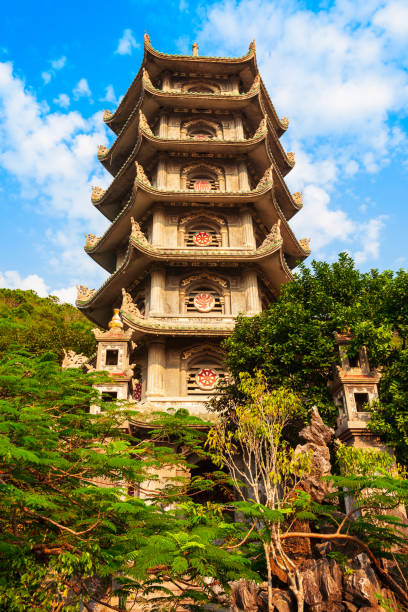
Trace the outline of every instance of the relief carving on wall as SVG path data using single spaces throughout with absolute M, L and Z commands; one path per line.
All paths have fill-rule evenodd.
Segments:
M 139 317 L 143 317 L 142 313 L 134 302 L 130 294 L 122 287 L 122 299 L 121 310 L 123 310 L 125 314 L 130 314 L 128 315 Z

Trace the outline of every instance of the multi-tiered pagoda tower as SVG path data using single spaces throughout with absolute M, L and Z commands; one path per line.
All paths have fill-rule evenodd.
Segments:
M 117 136 L 111 148 L 99 147 L 97 157 L 114 178 L 107 190 L 93 188 L 92 202 L 112 223 L 102 238 L 88 234 L 85 250 L 93 259 L 110 273 L 109 279 L 96 291 L 79 287 L 77 305 L 90 319 L 109 332 L 95 332 L 99 344 L 96 368 L 111 371 L 113 382 L 102 390 L 113 397 L 131 398 L 157 408 L 184 407 L 199 415 L 219 380 L 225 377 L 219 344 L 233 329 L 235 317 L 240 313 L 251 315 L 258 313 L 276 297 L 282 284 L 291 279 L 291 269 L 309 254 L 308 241 L 297 241 L 287 222 L 301 207 L 301 194 L 290 194 L 283 178 L 294 166 L 294 155 L 284 151 L 279 139 L 288 127 L 288 119 L 279 119 L 258 72 L 254 42 L 242 58 L 200 57 L 196 43 L 191 56 L 168 55 L 154 51 L 146 34 L 144 56 L 141 69 L 115 112 L 105 112 L 104 120 Z M 114 308 L 120 309 L 120 315 L 111 316 Z

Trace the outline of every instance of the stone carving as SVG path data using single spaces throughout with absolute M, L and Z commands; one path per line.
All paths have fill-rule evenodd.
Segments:
M 264 133 L 267 129 L 267 119 L 265 115 L 261 120 L 260 123 L 253 137 L 255 138 L 258 137 Z
M 181 281 L 181 287 L 184 287 L 197 280 L 207 279 L 216 282 L 223 287 L 227 289 L 228 285 L 227 281 L 217 276 L 204 272 L 204 273 L 199 274 L 191 276 Z
M 310 238 L 303 238 L 299 240 L 299 243 L 304 250 L 309 251 L 311 250 L 309 244 L 310 246 Z
M 131 218 L 131 237 L 138 242 L 150 247 L 151 246 L 141 229 L 140 225 L 132 216 Z
M 154 87 L 151 81 L 150 76 L 147 70 L 143 67 L 142 73 L 143 75 L 143 80 L 148 86 L 153 87 Z
M 185 351 L 181 355 L 182 360 L 188 359 L 192 356 L 196 354 L 201 352 L 208 356 L 209 353 L 216 353 L 221 359 L 221 353 L 220 349 L 216 346 L 209 344 L 205 344 L 193 347 Z
M 288 152 L 287 154 L 287 158 L 291 166 L 294 166 L 295 164 L 295 153 L 293 152 Z
M 86 240 L 85 248 L 92 248 L 97 244 L 100 239 L 100 237 L 90 233 L 91 234 L 85 234 Z
M 302 207 L 303 203 L 303 192 L 296 192 L 292 194 L 292 198 L 297 206 L 300 207 Z
M 78 354 L 72 350 L 65 351 L 67 350 L 63 349 L 64 353 L 64 358 L 62 362 L 62 369 L 75 368 L 82 368 L 85 364 L 88 359 L 88 357 L 82 354 Z
M 136 169 L 136 176 L 139 181 L 149 186 L 151 186 L 151 184 L 143 169 L 142 165 L 140 164 L 136 161 L 135 163 Z
M 259 249 L 260 250 L 264 249 L 268 247 L 281 241 L 282 239 L 280 229 L 281 221 L 279 218 L 277 222 L 273 225 L 271 230 L 264 240 Z
M 281 125 L 286 129 L 288 128 L 290 121 L 288 117 L 282 117 L 280 120 Z
M 139 111 L 139 125 L 142 130 L 148 134 L 152 136 L 154 135 L 141 108 Z
M 100 201 L 106 192 L 106 190 L 105 190 L 99 186 L 92 186 L 92 190 L 91 201 L 94 203 Z
M 107 154 L 109 150 L 106 146 L 102 145 L 99 145 L 97 151 L 97 156 L 100 157 L 105 157 Z
M 260 86 L 260 76 L 261 75 L 257 74 L 254 79 L 254 80 L 250 89 L 250 92 L 254 91 L 256 89 Z
M 263 176 L 258 183 L 255 190 L 258 191 L 262 189 L 272 182 L 272 166 L 270 166 L 265 172 Z
M 121 309 L 127 314 L 134 316 L 141 317 L 143 316 L 137 306 L 134 302 L 130 294 L 122 287 L 122 300 Z
M 87 287 L 83 285 L 76 285 L 77 291 L 77 301 L 88 301 L 95 293 L 95 289 L 90 289 Z
M 106 122 L 110 120 L 113 115 L 113 113 L 109 110 L 104 110 L 103 113 L 103 120 Z
M 250 44 L 249 47 L 249 52 L 255 52 L 256 48 L 256 43 L 255 39 L 253 39 Z
M 147 33 L 146 31 L 144 34 L 144 43 L 149 45 L 151 44 L 150 41 L 150 37 Z

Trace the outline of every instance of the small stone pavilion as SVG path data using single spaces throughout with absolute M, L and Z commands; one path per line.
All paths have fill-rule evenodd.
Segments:
M 310 253 L 308 239 L 297 241 L 288 222 L 302 207 L 302 194 L 288 192 L 284 178 L 294 165 L 294 154 L 283 150 L 280 139 L 288 127 L 289 119 L 279 118 L 258 72 L 254 41 L 243 58 L 200 57 L 196 43 L 190 56 L 164 54 L 153 49 L 149 37 L 145 34 L 143 63 L 138 73 L 115 112 L 104 111 L 104 120 L 117 137 L 110 148 L 98 147 L 98 159 L 113 177 L 109 189 L 93 188 L 92 203 L 112 224 L 103 236 L 88 235 L 84 250 L 111 275 L 97 291 L 79 286 L 77 307 L 104 331 L 94 330 L 98 345 L 96 369 L 110 371 L 113 381 L 101 389 L 105 397 L 134 400 L 147 409 L 186 408 L 193 414 L 204 415 L 207 401 L 225 375 L 220 343 L 233 329 L 235 317 L 240 313 L 251 315 L 261 312 L 278 295 L 281 285 L 292 278 L 291 270 Z

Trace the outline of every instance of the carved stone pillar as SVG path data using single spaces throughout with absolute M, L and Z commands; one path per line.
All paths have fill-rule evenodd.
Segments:
M 150 272 L 151 283 L 150 292 L 150 309 L 149 316 L 158 316 L 163 315 L 164 309 L 165 278 L 165 269 L 160 267 L 153 267 Z
M 165 217 L 164 208 L 161 206 L 157 206 L 154 210 L 153 214 L 152 233 L 152 246 L 164 246 Z
M 235 76 L 232 76 L 230 80 L 231 84 L 231 93 L 236 94 L 236 95 L 239 94 L 239 81 L 238 77 L 234 75 Z
M 235 115 L 234 119 L 235 119 L 236 138 L 239 139 L 244 139 L 244 132 L 243 123 L 241 115 Z
M 247 310 L 246 314 L 251 315 L 258 314 L 261 310 L 261 305 L 259 296 L 259 292 L 257 274 L 254 269 L 249 268 L 245 270 L 244 275 L 244 279 L 246 292 Z
M 243 161 L 239 161 L 238 166 L 239 183 L 239 187 L 240 191 L 248 191 L 251 189 L 249 188 L 248 173 L 246 163 Z
M 256 242 L 253 223 L 253 218 L 251 213 L 249 209 L 244 209 L 241 213 L 241 219 L 243 231 L 244 244 L 247 248 L 254 249 L 256 248 Z
M 166 113 L 162 112 L 160 115 L 159 126 L 159 137 L 164 138 L 168 137 L 168 117 Z
M 155 396 L 162 396 L 165 394 L 164 383 L 164 376 L 166 359 L 165 358 L 165 343 L 164 339 L 154 339 L 148 346 L 147 382 L 146 389 L 146 399 Z
M 166 162 L 165 158 L 162 155 L 159 159 L 157 169 L 157 188 L 160 189 L 166 189 L 167 185 L 167 181 Z

